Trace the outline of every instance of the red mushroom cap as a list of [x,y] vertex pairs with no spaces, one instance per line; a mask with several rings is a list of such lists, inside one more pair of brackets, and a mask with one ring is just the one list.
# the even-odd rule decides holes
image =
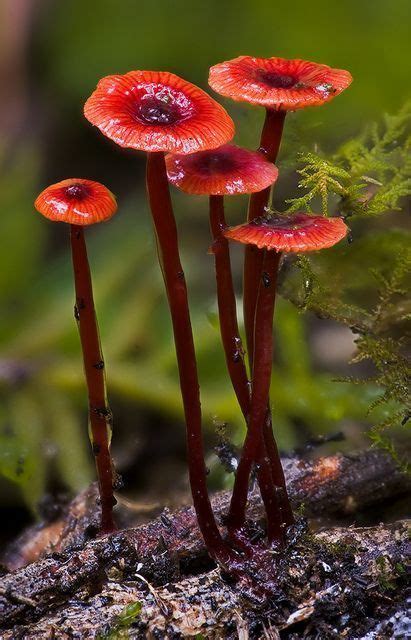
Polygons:
[[105,221],[112,217],[118,208],[115,197],[105,186],[97,182],[85,179],[72,178],[61,181],[48,187],[40,193],[35,202],[35,208],[44,216],[50,220],[83,226]]
[[209,84],[217,92],[238,101],[243,101],[264,106],[268,108],[282,110],[295,110],[309,106],[320,105],[329,101],[349,86],[352,81],[352,76],[348,71],[332,68],[326,65],[297,59],[291,60],[276,57],[268,58],[257,58],[249,56],[242,56],[216,65],[210,68]]
[[168,178],[171,183],[187,193],[201,195],[230,195],[252,193],[265,189],[276,181],[278,174],[278,169],[261,154],[233,145],[223,145],[217,149],[198,152],[194,154],[187,155],[179,154],[166,156],[166,162]]
[[85,117],[108,137],[121,146],[152,152],[191,153],[204,149],[215,148],[229,141],[234,136],[234,124],[224,108],[203,91],[194,85],[169,72],[141,71],[132,71],[124,75],[114,75],[105,77],[99,81],[97,88],[86,102],[84,109]]
[[348,228],[341,218],[330,218],[298,212],[291,214],[273,214],[257,218],[250,222],[228,229],[224,233],[225,237],[242,243],[255,245],[261,249],[289,252],[303,252],[314,251],[333,246],[347,235]]

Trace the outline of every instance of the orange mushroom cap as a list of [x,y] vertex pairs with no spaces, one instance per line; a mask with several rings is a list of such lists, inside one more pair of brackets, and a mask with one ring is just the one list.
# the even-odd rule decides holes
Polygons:
[[35,202],[35,209],[50,220],[83,226],[105,221],[112,217],[118,208],[115,197],[106,187],[98,182],[85,179],[70,178],[59,182],[48,187],[40,193]]
[[215,148],[229,141],[234,136],[234,124],[224,108],[203,91],[194,85],[169,72],[143,71],[132,71],[123,75],[114,75],[105,77],[99,81],[96,89],[86,102],[84,109],[85,117],[105,135],[121,146],[152,152],[191,153],[204,149]]
[[326,65],[297,59],[291,60],[276,57],[268,58],[257,58],[249,56],[241,56],[234,59],[216,65],[210,68],[209,84],[217,92],[238,101],[243,101],[264,106],[268,108],[282,110],[294,110],[316,105],[320,105],[331,100],[351,84],[352,76],[348,71],[332,68]]
[[347,235],[349,229],[340,217],[331,218],[299,212],[290,214],[272,214],[257,218],[250,222],[223,231],[224,237],[246,244],[252,244],[261,249],[289,252],[303,252],[314,251],[333,246]]
[[228,144],[212,150],[202,151],[188,155],[179,154],[166,156],[166,163],[168,178],[171,183],[187,193],[199,195],[230,195],[252,193],[265,189],[276,181],[278,174],[278,169],[261,154],[233,145]]

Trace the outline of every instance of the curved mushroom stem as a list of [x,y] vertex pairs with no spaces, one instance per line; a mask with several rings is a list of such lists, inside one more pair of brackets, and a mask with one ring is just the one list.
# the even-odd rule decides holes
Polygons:
[[101,534],[109,533],[116,529],[113,517],[113,507],[116,503],[113,493],[113,470],[110,452],[110,445],[112,425],[112,416],[107,400],[104,365],[94,304],[92,284],[83,227],[75,225],[70,225],[70,234],[76,298],[75,309],[75,316],[78,323],[83,356],[84,369],[88,393],[90,431],[92,447],[97,470],[101,507]]
[[[230,507],[229,522],[230,531],[234,533],[242,529],[245,519],[249,479],[253,463],[256,460],[263,441],[263,426],[266,419],[272,368],[273,340],[272,326],[276,291],[276,281],[281,254],[273,251],[263,251],[263,267],[257,301],[255,319],[255,338],[252,383],[251,405],[249,425],[237,471]],[[276,517],[271,523],[271,539],[279,543],[283,542],[284,536],[283,517],[279,500],[275,503]]]
[[149,201],[156,233],[157,246],[171,314],[185,416],[188,458],[189,475],[193,501],[200,529],[211,556],[224,564],[232,559],[232,551],[224,542],[216,524],[208,494],[202,437],[202,419],[196,358],[189,311],[187,292],[184,273],[180,261],[177,230],[169,190],[164,157],[164,153],[148,153],[147,162],[147,186]]
[[[210,226],[213,239],[212,252],[214,253],[220,330],[228,372],[240,407],[246,421],[248,424],[250,409],[250,386],[244,361],[240,333],[238,327],[235,295],[232,274],[228,239],[224,237],[222,232],[227,228],[224,211],[224,196],[210,196]],[[276,487],[273,480],[269,457],[266,451],[265,444],[262,440],[257,461],[257,477],[267,516],[268,537],[271,538],[271,531],[278,517],[276,505]]]

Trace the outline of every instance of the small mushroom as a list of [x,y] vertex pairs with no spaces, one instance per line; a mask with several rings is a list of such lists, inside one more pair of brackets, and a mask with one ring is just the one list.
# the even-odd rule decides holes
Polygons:
[[105,534],[114,530],[113,509],[115,502],[113,491],[113,468],[110,453],[110,446],[112,427],[112,416],[107,400],[104,364],[94,303],[91,277],[84,235],[84,227],[107,220],[113,216],[117,209],[115,197],[107,188],[98,182],[82,179],[67,179],[46,188],[36,199],[34,208],[51,221],[69,223],[76,298],[75,316],[78,323],[83,356],[84,369],[88,393],[91,442],[97,470],[101,505],[101,533]]
[[[276,161],[281,141],[284,122],[287,111],[323,104],[331,100],[351,84],[352,76],[348,71],[332,68],[326,65],[302,60],[290,60],[277,57],[259,58],[248,56],[242,56],[216,65],[210,68],[209,84],[217,92],[238,101],[243,101],[266,108],[266,115],[261,137],[259,150],[272,162]],[[245,251],[243,300],[244,308],[244,321],[249,358],[252,362],[253,354],[255,307],[262,256],[250,244]],[[270,196],[270,187],[251,195],[248,216],[248,220],[264,215]]]
[[184,272],[180,261],[177,230],[169,190],[164,156],[165,152],[181,153],[186,154],[217,147],[229,141],[234,136],[234,124],[224,109],[203,91],[190,83],[169,72],[143,71],[132,71],[124,75],[109,76],[100,80],[96,89],[87,101],[84,110],[86,118],[107,136],[121,146],[147,151],[147,184],[148,196],[156,233],[159,258],[165,283],[172,319],[185,415],[190,483],[199,526],[210,554],[222,562],[228,561],[231,551],[223,541],[214,518],[208,494],[202,438],[202,422],[197,368]]
[[250,194],[270,186],[277,179],[278,171],[276,167],[265,159],[261,154],[230,144],[225,144],[216,149],[211,149],[187,155],[183,154],[171,154],[166,157],[167,172],[170,183],[187,193],[197,195],[208,195],[214,197],[222,197],[228,195]]
[[232,498],[229,518],[231,527],[239,531],[244,523],[250,473],[254,462],[257,458],[262,435],[269,397],[272,367],[273,340],[272,329],[278,269],[283,252],[306,252],[331,247],[347,235],[348,229],[341,218],[329,218],[311,215],[299,212],[291,215],[274,214],[255,219],[247,223],[234,227],[223,232],[226,238],[248,245],[254,246],[262,255],[262,267],[256,305],[254,353],[252,375],[251,407],[248,430],[237,470]]
[[244,224],[223,231],[225,237],[247,245],[252,244],[261,250],[273,250],[277,252],[298,253],[313,251],[331,247],[345,237],[348,232],[348,228],[341,217],[330,218],[320,215],[314,215],[301,212],[289,214],[269,214]]
[[[260,154],[234,145],[227,144],[213,150],[203,151],[188,155],[179,154],[166,156],[166,164],[169,182],[185,192],[192,194],[209,196],[210,225],[213,238],[212,252],[215,259],[216,279],[220,329],[227,367],[233,387],[246,422],[248,422],[250,407],[250,387],[243,357],[240,333],[238,327],[236,304],[231,268],[228,240],[224,237],[223,232],[227,227],[224,210],[224,195],[248,194],[258,191],[272,184],[277,179],[278,169]],[[268,533],[271,539],[271,528],[278,526],[278,511],[276,490],[265,445],[261,442],[262,446],[258,456],[258,480],[267,515]]]

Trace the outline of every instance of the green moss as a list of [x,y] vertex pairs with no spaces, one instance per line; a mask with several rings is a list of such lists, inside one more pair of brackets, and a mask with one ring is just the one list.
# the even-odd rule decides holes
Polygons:
[[379,556],[376,560],[376,564],[379,571],[378,576],[378,580],[380,588],[384,591],[393,591],[396,587],[395,583],[392,578],[392,572],[387,569],[392,567],[391,566],[390,560],[384,556]]
[[98,640],[126,640],[129,636],[129,630],[133,623],[137,621],[141,613],[142,607],[141,602],[138,601],[131,603],[124,608],[116,618],[111,629],[106,633],[98,635]]

